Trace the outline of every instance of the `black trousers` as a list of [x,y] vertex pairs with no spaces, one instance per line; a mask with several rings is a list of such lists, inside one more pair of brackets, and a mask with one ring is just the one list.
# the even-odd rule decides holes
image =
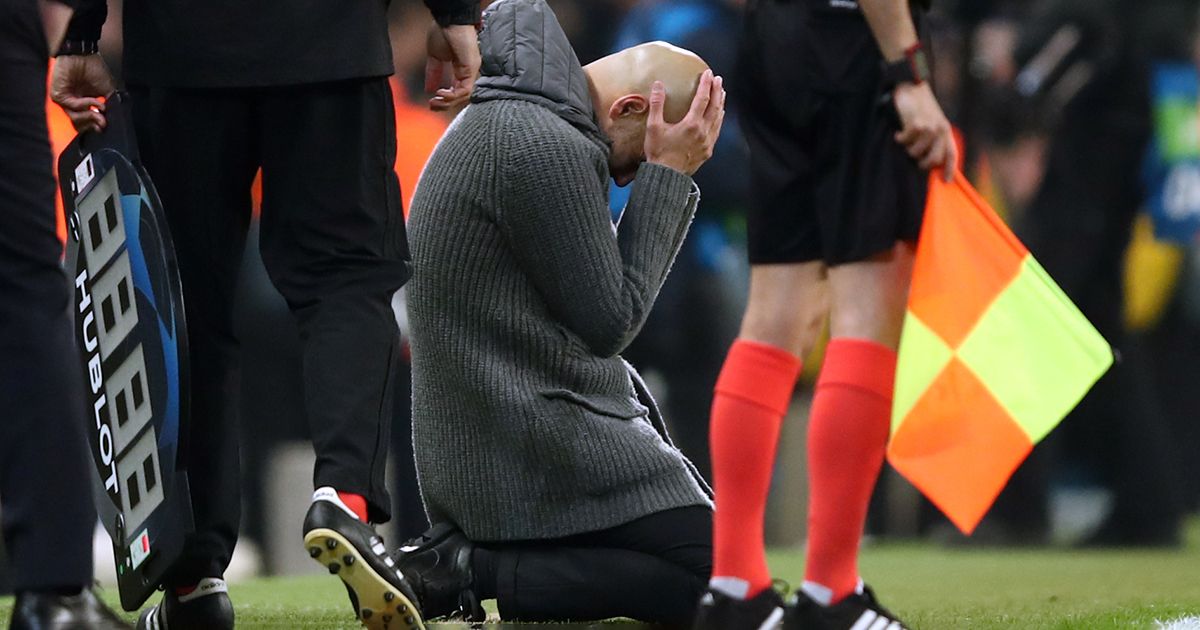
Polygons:
[[60,264],[62,248],[55,231],[55,186],[45,112],[45,84],[49,51],[35,0],[0,0],[0,505],[4,537],[17,591],[86,585],[92,581],[92,533],[96,522],[84,427],[83,385],[71,323],[69,281]]
[[[179,260],[190,343],[191,373],[190,427],[183,452],[189,472],[197,530],[167,582],[181,585],[224,573],[237,538],[240,513],[238,431],[240,357],[233,321],[234,295],[252,207],[251,186],[257,171],[262,170],[261,251],[267,273],[297,319],[302,341],[302,368],[306,419],[317,456],[313,484],[365,495],[372,521],[388,521],[391,503],[384,482],[392,407],[391,381],[399,351],[398,331],[390,305],[391,295],[408,279],[407,252],[398,183],[392,169],[395,156],[394,108],[386,77],[282,88],[260,89],[133,88],[133,107],[141,154],[167,212]],[[255,435],[252,417],[242,433]]]
[[398,364],[399,369],[395,381],[392,446],[392,470],[394,474],[393,498],[396,515],[394,528],[399,540],[407,540],[418,536],[429,528],[430,524],[421,498],[413,450],[411,380],[412,374],[410,357],[406,356]]
[[[712,571],[712,512],[708,507],[696,506],[663,511],[614,528],[557,539],[508,543],[477,543],[474,566],[478,583],[495,584],[495,595],[502,618],[529,622],[601,620],[620,616],[675,627],[688,627]],[[480,593],[487,598],[494,593]]]

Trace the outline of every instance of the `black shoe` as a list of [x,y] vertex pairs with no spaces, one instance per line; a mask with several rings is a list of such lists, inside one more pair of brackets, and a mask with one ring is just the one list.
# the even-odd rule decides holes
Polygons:
[[693,626],[693,630],[775,630],[781,627],[785,612],[781,596],[772,588],[768,588],[754,597],[746,600],[735,599],[710,588],[701,598]]
[[133,628],[99,600],[91,589],[85,588],[77,595],[63,595],[50,592],[42,592],[30,591],[18,593],[13,609],[10,624],[10,630],[128,630]]
[[412,584],[420,599],[423,613],[429,619],[450,616],[473,622],[486,621],[486,614],[473,588],[475,580],[472,565],[472,554],[474,546],[460,530],[450,524],[440,523],[417,538],[406,543],[397,550],[394,557]]
[[859,629],[884,630],[910,630],[908,626],[895,615],[879,603],[871,589],[864,585],[862,593],[853,593],[832,606],[821,606],[802,592],[797,592],[789,603],[784,623],[784,630],[844,630]]
[[304,522],[304,544],[310,556],[345,583],[356,615],[365,627],[374,630],[425,630],[417,599],[410,585],[387,552],[382,539],[372,527],[358,519],[341,501],[332,488],[321,488],[316,492]]
[[167,588],[161,601],[141,614],[136,625],[137,630],[232,630],[234,626],[234,609],[228,594],[227,584],[221,578],[206,578],[201,580],[193,591],[184,595],[178,595],[172,588]]

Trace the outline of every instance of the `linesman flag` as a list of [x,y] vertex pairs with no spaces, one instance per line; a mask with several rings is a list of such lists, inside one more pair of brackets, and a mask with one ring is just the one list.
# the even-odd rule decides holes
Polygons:
[[970,535],[1023,459],[1077,404],[1113,361],[1112,349],[999,218],[958,173],[950,184],[934,173],[930,178],[926,212],[915,259],[907,312],[900,345],[888,456],[890,463],[939,507],[960,530]]

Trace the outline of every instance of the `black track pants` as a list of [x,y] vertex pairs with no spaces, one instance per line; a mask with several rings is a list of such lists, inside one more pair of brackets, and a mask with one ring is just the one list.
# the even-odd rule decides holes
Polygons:
[[92,476],[86,444],[82,374],[71,325],[69,280],[60,265],[62,247],[55,233],[55,190],[45,108],[48,49],[35,0],[0,0],[0,498],[4,540],[14,575],[14,586],[17,591],[88,585],[92,580],[92,534],[96,521],[92,496]]
[[[391,385],[399,352],[399,334],[390,305],[391,295],[408,279],[407,255],[398,184],[392,169],[395,155],[394,109],[387,77],[281,88],[245,89],[134,88],[133,108],[142,158],[160,195],[171,226],[180,268],[189,333],[192,387],[191,427],[184,447],[197,530],[167,581],[179,585],[224,573],[237,538],[240,513],[238,434],[240,351],[234,328],[234,296],[251,214],[251,186],[257,171],[262,169],[261,253],[267,272],[299,323],[306,419],[315,450],[314,485],[365,495],[373,521],[388,521],[391,502],[383,482],[393,413]],[[261,431],[254,418],[246,418],[241,434],[252,437]]]

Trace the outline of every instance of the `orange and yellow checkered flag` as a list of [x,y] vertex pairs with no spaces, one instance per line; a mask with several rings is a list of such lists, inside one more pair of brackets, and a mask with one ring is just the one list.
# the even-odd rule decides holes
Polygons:
[[999,218],[958,173],[951,184],[931,175],[926,211],[915,260],[907,314],[900,344],[888,461],[926,495],[966,534],[972,532],[1033,445],[1045,437],[1080,400],[1112,363],[1112,349]]

